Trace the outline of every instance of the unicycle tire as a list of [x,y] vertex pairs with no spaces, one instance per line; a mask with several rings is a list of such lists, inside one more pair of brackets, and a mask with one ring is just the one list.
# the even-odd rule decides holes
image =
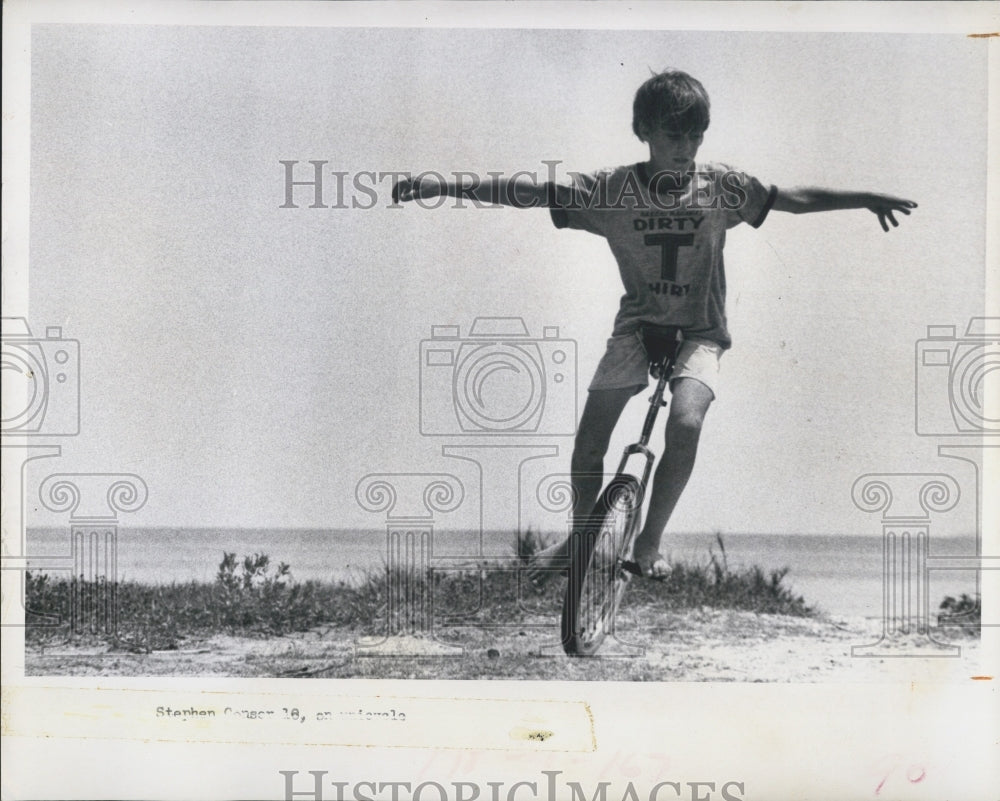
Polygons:
[[592,656],[597,652],[607,635],[614,633],[616,612],[631,575],[623,567],[638,531],[641,514],[642,501],[640,484],[634,476],[622,475],[616,477],[603,491],[589,520],[571,538],[570,546],[569,579],[562,612],[561,626],[563,650],[570,656]]

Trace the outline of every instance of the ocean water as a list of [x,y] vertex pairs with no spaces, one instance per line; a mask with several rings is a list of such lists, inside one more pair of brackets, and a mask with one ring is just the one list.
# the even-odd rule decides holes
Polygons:
[[[289,563],[295,579],[358,579],[367,571],[379,569],[390,561],[386,531],[372,530],[220,529],[120,529],[118,533],[117,570],[118,579],[154,583],[213,581],[224,552],[235,552],[238,558],[256,553],[268,553],[272,564]],[[833,615],[879,617],[882,613],[883,575],[883,545],[881,537],[868,535],[820,535],[728,534],[723,537],[726,558],[732,568],[758,565],[766,571],[789,567],[786,583],[811,604]],[[514,534],[489,531],[480,538],[465,532],[434,532],[430,551],[436,564],[474,560],[480,553],[492,557],[514,554]],[[27,530],[28,557],[49,557],[57,570],[72,563],[69,529],[43,528]],[[674,559],[707,563],[710,550],[721,556],[714,534],[667,534],[661,550]],[[973,570],[932,570],[928,595],[933,609],[945,595],[976,592],[976,576]],[[975,538],[971,536],[931,539],[930,557],[968,556],[975,553]]]

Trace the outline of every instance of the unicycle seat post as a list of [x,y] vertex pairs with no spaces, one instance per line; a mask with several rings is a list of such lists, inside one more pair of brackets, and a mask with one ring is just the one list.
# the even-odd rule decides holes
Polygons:
[[673,366],[673,356],[667,356],[650,367],[658,377],[657,385],[649,401],[650,407],[646,415],[639,442],[643,446],[648,445],[654,424],[660,408],[667,405],[664,396],[669,381]]

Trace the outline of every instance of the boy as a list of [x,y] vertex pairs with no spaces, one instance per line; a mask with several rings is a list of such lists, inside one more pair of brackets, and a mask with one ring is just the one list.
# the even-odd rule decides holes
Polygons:
[[[704,416],[714,399],[720,356],[731,344],[725,317],[725,278],[722,254],[726,230],[744,221],[758,228],[771,210],[796,213],[865,208],[876,214],[884,232],[898,225],[894,213],[908,214],[917,203],[886,195],[804,187],[782,190],[720,164],[695,164],[695,157],[710,120],[710,99],[699,81],[682,71],[669,70],[652,77],[639,88],[633,104],[633,131],[650,149],[646,162],[580,176],[567,185],[540,184],[522,179],[468,187],[446,182],[406,179],[395,185],[393,198],[400,201],[446,195],[521,207],[548,206],[555,226],[585,230],[605,237],[616,259],[625,289],[608,346],[592,380],[576,436],[570,471],[575,492],[574,529],[590,514],[601,488],[604,458],[612,433],[629,399],[647,386],[648,361],[639,332],[645,326],[679,326],[683,340],[669,386],[672,396],[667,424],[665,449],[655,470],[646,522],[634,545],[634,558],[647,578],[664,579],[671,569],[659,550],[662,534],[692,471]],[[569,537],[535,555],[527,569],[532,580],[543,580],[568,564]]]

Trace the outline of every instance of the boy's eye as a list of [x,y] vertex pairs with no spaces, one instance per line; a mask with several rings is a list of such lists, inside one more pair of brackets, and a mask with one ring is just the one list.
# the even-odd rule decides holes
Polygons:
[[671,133],[667,135],[667,139],[672,143],[680,143],[689,139],[694,142],[701,142],[704,137],[703,133],[693,133],[687,134]]

